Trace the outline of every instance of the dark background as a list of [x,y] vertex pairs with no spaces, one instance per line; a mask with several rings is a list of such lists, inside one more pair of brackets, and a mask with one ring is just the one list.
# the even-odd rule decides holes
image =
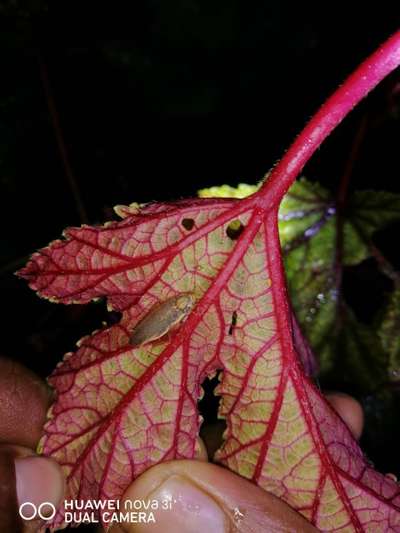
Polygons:
[[[400,25],[400,8],[366,7],[354,15],[337,4],[320,3],[319,8],[282,2],[223,0],[143,0],[133,13],[125,13],[116,3],[113,8],[81,6],[76,11],[59,2],[52,8],[45,2],[3,2],[0,7],[4,29],[0,34],[2,74],[0,88],[0,182],[1,210],[0,285],[2,297],[2,353],[17,359],[44,377],[49,374],[64,352],[73,350],[76,341],[108,319],[104,303],[87,306],[58,306],[39,299],[13,272],[22,266],[33,251],[60,236],[62,229],[87,221],[95,225],[113,217],[112,205],[194,196],[199,188],[226,183],[256,183],[282,155],[298,132],[326,98],[353,69]],[[400,74],[394,72],[351,114],[316,154],[303,174],[334,189],[343,171],[356,132],[363,117],[368,115],[368,127],[351,179],[351,188],[376,188],[400,192],[399,152],[400,128]],[[373,294],[372,303],[364,286],[358,286],[359,275],[355,274],[350,296],[367,316],[384,297],[385,285],[367,273],[365,280]],[[398,469],[397,445],[390,434],[380,434],[375,445],[366,443],[370,457],[385,471]],[[50,87],[76,190],[74,197],[60,152],[46,94]],[[398,227],[376,237],[385,254],[398,267]]]

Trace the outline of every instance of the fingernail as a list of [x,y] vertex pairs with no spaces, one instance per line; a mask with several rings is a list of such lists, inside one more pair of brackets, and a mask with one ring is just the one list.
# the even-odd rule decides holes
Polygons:
[[218,503],[211,495],[204,491],[189,480],[178,475],[173,475],[164,482],[153,492],[147,497],[151,500],[155,499],[166,507],[166,502],[169,502],[168,509],[164,509],[161,513],[157,512],[156,529],[153,531],[175,531],[181,533],[197,533],[200,531],[207,531],[215,533],[224,533],[228,531],[228,520],[226,515]]
[[44,502],[48,502],[58,507],[62,497],[64,485],[61,470],[58,464],[54,461],[47,458],[34,456],[34,457],[19,458],[15,460],[16,487],[18,502],[20,506],[24,503],[29,502],[37,506]]

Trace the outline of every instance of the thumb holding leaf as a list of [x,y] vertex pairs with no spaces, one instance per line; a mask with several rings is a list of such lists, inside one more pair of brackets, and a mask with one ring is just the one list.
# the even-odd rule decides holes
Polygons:
[[121,507],[124,508],[124,502],[141,500],[145,502],[157,500],[159,509],[154,512],[155,522],[129,524],[125,523],[111,529],[111,533],[164,533],[169,530],[178,533],[197,533],[202,530],[217,533],[227,533],[231,531],[252,532],[257,530],[265,533],[282,531],[313,532],[317,530],[300,515],[281,500],[225,468],[201,461],[182,460],[159,464],[145,472],[125,492]]
[[[0,530],[17,533],[38,530],[39,524],[37,519],[23,522],[19,513],[20,506],[29,502],[24,508],[24,514],[31,517],[33,507],[48,502],[56,507],[60,504],[63,491],[63,478],[60,467],[53,459],[37,456],[34,451],[41,434],[47,410],[52,399],[49,389],[43,381],[29,370],[16,362],[0,357]],[[47,509],[43,508],[44,516]]]

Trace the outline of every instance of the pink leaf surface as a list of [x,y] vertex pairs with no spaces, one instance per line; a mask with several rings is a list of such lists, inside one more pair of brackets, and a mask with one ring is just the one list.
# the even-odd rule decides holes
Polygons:
[[[194,456],[200,422],[197,407],[204,378],[222,369],[222,378],[217,392],[221,396],[220,415],[227,419],[225,442],[215,458],[235,471],[285,500],[323,531],[400,531],[400,489],[396,483],[373,470],[347,429],[304,372],[299,356],[311,357],[294,326],[284,278],[277,226],[277,214],[281,197],[316,148],[346,114],[379,81],[400,62],[400,32],[374,55],[337,91],[305,129],[257,194],[243,200],[198,200],[117,208],[123,220],[98,227],[68,228],[63,241],[56,241],[32,256],[27,266],[19,272],[41,296],[63,303],[83,303],[106,296],[109,308],[122,312],[120,323],[81,339],[77,352],[67,354],[48,380],[57,392],[39,449],[53,457],[62,465],[67,481],[66,499],[118,499],[133,479],[157,462]],[[128,341],[138,323],[161,304],[182,293],[191,293],[195,299],[194,309],[178,324],[172,324],[166,335],[134,348]],[[52,526],[61,526],[64,517],[61,511]]]

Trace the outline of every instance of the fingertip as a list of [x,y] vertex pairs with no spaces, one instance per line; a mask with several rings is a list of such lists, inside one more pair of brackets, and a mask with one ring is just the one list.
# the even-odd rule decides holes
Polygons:
[[[211,531],[215,533],[225,533],[229,531],[229,519],[216,499],[182,471],[174,472],[172,465],[181,461],[170,463],[165,463],[158,465],[138,478],[128,489],[124,495],[122,506],[124,510],[135,502],[143,501],[150,506],[154,513],[154,523],[151,519],[148,523],[122,523],[110,531],[114,533],[120,532],[129,533],[164,533],[169,530],[181,533],[197,533],[201,531]],[[205,464],[199,461],[193,461],[194,464]],[[157,501],[156,509],[151,507],[155,505]]]
[[[191,460],[179,460],[156,465],[137,478],[126,492],[122,501],[122,507],[128,501],[159,502],[159,510],[155,514],[155,523],[129,524],[120,525],[111,531],[130,533],[165,533],[165,531],[173,531],[181,533],[196,533],[203,530],[219,533],[229,532],[233,529],[244,532],[261,531],[268,533],[279,531],[292,531],[313,532],[317,530],[300,515],[276,497],[226,469],[213,464]],[[170,502],[170,506],[162,510],[162,502]]]
[[201,438],[198,438],[196,442],[195,455],[195,459],[201,461],[208,461],[208,453],[207,448],[204,442]]
[[48,502],[57,508],[60,504],[64,491],[64,479],[59,465],[53,460],[49,458],[37,456],[32,456],[28,457],[20,458],[15,459],[16,488],[18,504],[20,506],[29,501],[37,507],[44,502]]
[[355,439],[359,440],[362,434],[364,423],[364,413],[361,404],[353,397],[347,394],[339,392],[329,392],[324,395],[330,404],[340,416],[352,433]]

